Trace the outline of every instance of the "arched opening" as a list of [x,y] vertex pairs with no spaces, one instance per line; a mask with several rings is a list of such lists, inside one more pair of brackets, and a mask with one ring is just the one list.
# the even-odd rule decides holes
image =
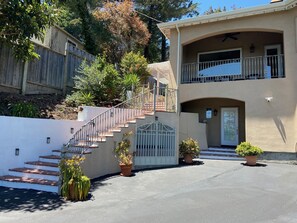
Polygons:
[[182,103],[181,108],[182,112],[195,113],[199,113],[199,123],[206,123],[206,129],[207,143],[209,147],[234,146],[243,141],[245,141],[245,137],[246,133],[245,128],[245,103],[237,100],[225,98],[205,98],[201,99],[197,99],[192,101]]
[[283,33],[277,32],[255,31],[236,31],[227,33],[227,32],[195,41],[183,46],[182,67],[182,83],[200,83],[218,81],[227,81],[251,79],[260,79],[281,78],[285,77],[284,66]]

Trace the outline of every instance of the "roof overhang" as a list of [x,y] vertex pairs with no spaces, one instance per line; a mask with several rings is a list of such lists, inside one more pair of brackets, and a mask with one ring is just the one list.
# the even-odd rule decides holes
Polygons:
[[297,6],[297,0],[286,0],[286,1],[270,4],[259,6],[247,8],[239,9],[231,11],[226,12],[216,13],[209,15],[198,16],[194,18],[191,18],[175,21],[163,23],[158,23],[158,27],[165,36],[170,40],[171,29],[176,29],[176,27],[186,27],[196,25],[216,22],[221,21],[234,19],[239,18],[252,16],[265,14],[289,10]]

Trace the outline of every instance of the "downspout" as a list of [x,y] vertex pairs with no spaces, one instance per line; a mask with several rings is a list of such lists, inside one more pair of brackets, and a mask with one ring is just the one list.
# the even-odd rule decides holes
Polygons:
[[181,36],[180,31],[178,26],[176,24],[176,28],[178,35],[178,39],[177,54],[177,89],[178,89],[180,81],[180,54]]
[[176,95],[177,93],[176,98],[176,107],[177,105],[176,112],[178,113],[180,112],[179,97],[179,92],[178,92],[180,80],[181,75],[180,74],[180,65],[181,67],[180,59],[181,43],[181,36],[180,31],[178,26],[176,24],[176,29],[178,34],[178,38],[177,53],[177,65],[176,70],[177,68],[176,72],[177,76],[176,78],[177,90]]

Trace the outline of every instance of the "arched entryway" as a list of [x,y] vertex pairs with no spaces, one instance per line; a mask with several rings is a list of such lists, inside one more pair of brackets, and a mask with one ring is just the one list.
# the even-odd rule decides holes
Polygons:
[[245,140],[245,103],[241,101],[232,99],[224,98],[203,98],[186,102],[181,105],[182,112],[199,113],[199,123],[206,123],[206,128],[207,142],[209,147],[231,146],[235,146],[239,143]]

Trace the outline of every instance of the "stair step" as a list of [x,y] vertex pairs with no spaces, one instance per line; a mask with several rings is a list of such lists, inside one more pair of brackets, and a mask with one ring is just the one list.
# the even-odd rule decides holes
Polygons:
[[15,182],[25,183],[36,184],[52,186],[58,186],[58,182],[56,181],[47,180],[35,178],[31,178],[19,177],[10,175],[6,175],[4,176],[0,176],[0,180],[4,181]]
[[59,171],[53,171],[40,169],[26,168],[12,168],[14,169],[9,169],[11,175],[20,177],[33,178],[42,178],[48,180],[58,181],[59,179]]
[[24,173],[37,174],[44,175],[59,176],[59,172],[55,171],[45,170],[39,169],[27,168],[23,167],[25,168],[17,168],[9,169],[9,171],[21,172]]
[[224,152],[210,151],[201,151],[200,154],[203,155],[216,155],[231,156],[239,156],[234,152]]
[[71,145],[71,147],[82,147],[92,149],[99,148],[99,145],[94,144],[92,145],[87,144],[89,143],[84,142],[83,143],[79,143]]
[[19,177],[8,175],[0,177],[0,185],[4,187],[12,188],[27,189],[31,189],[35,190],[42,191],[57,193],[59,192],[58,182],[49,180],[30,178]]
[[210,151],[225,152],[235,152],[235,149],[233,148],[208,148],[208,150],[201,150],[204,151]]
[[38,161],[32,161],[28,162],[25,162],[25,167],[32,168],[32,167],[36,169],[40,169],[53,171],[57,171],[59,170],[58,165],[57,163],[48,162]]
[[115,128],[111,129],[108,131],[114,133],[115,132],[116,133],[120,133],[122,131],[121,128]]
[[220,156],[211,156],[205,155],[201,155],[200,154],[199,159],[204,159],[219,160],[234,160],[243,161],[244,159],[240,157],[236,157]]
[[[81,154],[80,152],[76,151],[70,151],[66,153],[78,154]],[[57,153],[61,153],[64,151],[60,150],[53,150],[53,152]],[[90,154],[93,152],[89,151],[85,151],[83,154]]]
[[59,160],[62,158],[60,156],[54,155],[48,155],[46,156],[40,156],[40,158],[49,159],[55,159]]

